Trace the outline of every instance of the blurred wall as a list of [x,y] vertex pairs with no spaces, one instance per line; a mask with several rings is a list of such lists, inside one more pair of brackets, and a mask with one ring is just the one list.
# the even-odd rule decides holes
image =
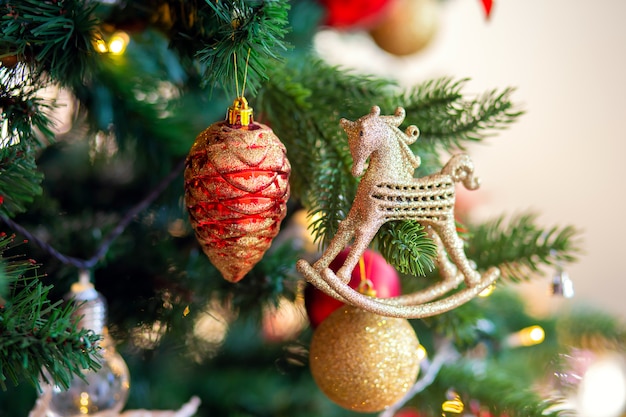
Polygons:
[[[626,276],[621,263],[626,257],[622,245],[626,237],[626,162],[626,136],[623,125],[626,121],[626,3],[620,0],[593,2],[559,0],[496,0],[490,21],[485,21],[479,0],[448,0],[440,3],[440,24],[437,36],[426,49],[410,57],[398,58],[380,51],[365,33],[322,32],[315,41],[320,53],[333,63],[355,68],[360,71],[394,77],[403,85],[411,85],[430,78],[446,75],[472,78],[466,89],[467,93],[478,93],[494,88],[517,87],[514,98],[527,112],[520,121],[487,142],[469,148],[482,182],[481,189],[472,193],[473,217],[479,220],[531,210],[539,214],[539,222],[545,226],[573,224],[584,232],[583,253],[578,263],[568,267],[567,271],[574,282],[576,293],[573,302],[595,305],[626,318]],[[547,276],[520,289],[528,294],[533,307],[541,311],[548,311],[561,303],[547,294],[551,272]]]

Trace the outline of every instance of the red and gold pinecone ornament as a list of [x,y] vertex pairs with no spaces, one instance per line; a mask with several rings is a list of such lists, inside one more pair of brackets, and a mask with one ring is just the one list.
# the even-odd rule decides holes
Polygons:
[[252,111],[244,97],[238,97],[229,109],[227,119],[213,124],[199,134],[188,155],[184,177],[185,185],[185,200],[192,226],[204,252],[227,281],[236,282],[242,279],[262,257],[279,231],[280,224],[286,213],[286,203],[289,197],[289,175],[291,170],[284,145],[268,126],[253,121]]

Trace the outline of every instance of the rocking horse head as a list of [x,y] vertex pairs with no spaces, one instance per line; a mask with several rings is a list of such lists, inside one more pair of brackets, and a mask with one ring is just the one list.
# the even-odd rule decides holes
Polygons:
[[353,176],[358,177],[363,174],[365,162],[372,153],[386,144],[390,137],[394,137],[393,129],[397,129],[404,120],[405,116],[405,110],[401,107],[397,108],[394,116],[380,116],[380,108],[377,106],[373,106],[369,114],[363,116],[355,121],[351,121],[346,119],[341,119],[340,124],[348,136],[348,142],[353,161],[352,172]]

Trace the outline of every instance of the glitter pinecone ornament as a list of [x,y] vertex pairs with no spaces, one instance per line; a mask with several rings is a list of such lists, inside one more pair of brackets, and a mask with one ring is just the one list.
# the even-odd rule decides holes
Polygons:
[[351,306],[346,305],[337,310],[324,320],[315,331],[311,342],[309,358],[312,376],[320,389],[334,402],[347,409],[366,413],[380,411],[394,404],[404,396],[414,383],[419,372],[418,339],[410,323],[405,319],[385,317]]
[[289,176],[291,168],[286,156],[286,149],[268,125],[253,122],[253,113],[244,97],[238,97],[229,109],[227,119],[213,124],[199,134],[188,155],[184,177],[185,187],[185,201],[192,226],[204,252],[227,281],[236,282],[242,279],[262,257],[279,231],[280,224],[286,213],[286,203],[289,197]]

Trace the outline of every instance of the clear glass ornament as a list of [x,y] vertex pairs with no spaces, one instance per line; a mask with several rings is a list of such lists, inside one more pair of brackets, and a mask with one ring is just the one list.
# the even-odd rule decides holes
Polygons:
[[565,298],[572,298],[574,295],[574,288],[573,283],[569,276],[567,272],[559,268],[553,277],[551,284],[551,294],[557,296],[561,296]]
[[81,303],[77,309],[76,316],[81,317],[77,327],[88,328],[103,336],[100,342],[101,367],[98,371],[86,370],[82,371],[84,379],[75,376],[67,390],[57,385],[47,387],[49,398],[47,417],[71,417],[89,415],[104,412],[119,413],[126,403],[130,386],[129,369],[121,356],[115,349],[114,343],[109,335],[106,326],[106,301],[83,276],[80,281],[73,285],[70,295],[76,302]]
[[83,370],[84,381],[76,376],[67,391],[57,385],[51,388],[51,395],[48,410],[48,417],[70,417],[88,415],[92,415],[99,412],[108,411],[120,412],[127,400],[129,385],[129,373],[128,368],[122,357],[113,347],[110,337],[106,336],[101,342],[102,352],[101,368],[97,371]]

